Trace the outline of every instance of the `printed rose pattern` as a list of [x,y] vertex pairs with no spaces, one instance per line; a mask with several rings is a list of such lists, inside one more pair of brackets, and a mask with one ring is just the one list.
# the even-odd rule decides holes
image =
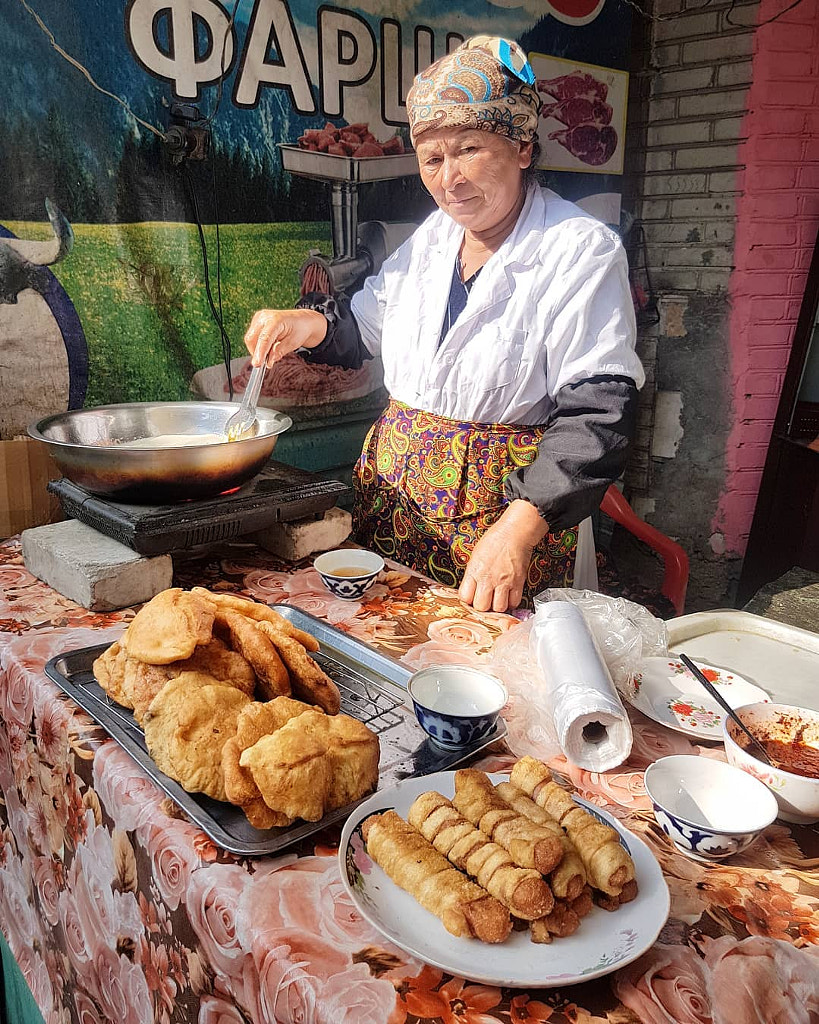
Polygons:
[[[680,855],[654,823],[642,773],[657,758],[674,752],[724,757],[633,713],[634,747],[629,763],[603,775],[582,771],[551,750],[550,766],[585,798],[611,811],[650,845],[663,868],[672,896],[671,917],[654,948],[609,978],[563,990],[519,992],[451,978],[391,945],[359,916],[342,887],[335,854],[339,831],[330,831],[276,858],[239,859],[220,851],[193,824],[180,819],[133,760],[43,675],[45,661],[66,650],[115,640],[133,615],[132,609],[100,616],[74,605],[29,576],[14,540],[0,544],[0,925],[47,1024],[436,1024],[630,1024],[744,1024],[751,1020],[801,1024],[819,1020],[819,844],[810,830],[774,823],[753,848],[721,865],[699,864]],[[333,599],[311,567],[291,568],[249,544],[232,544],[205,559],[185,563],[176,582],[181,586],[204,585],[298,606],[415,667],[444,662],[492,666],[494,644],[518,624],[512,616],[476,613],[459,603],[456,593],[392,565],[359,603]],[[526,705],[512,692],[506,718],[525,734]],[[501,748],[480,762],[488,770],[505,770],[514,759]]]

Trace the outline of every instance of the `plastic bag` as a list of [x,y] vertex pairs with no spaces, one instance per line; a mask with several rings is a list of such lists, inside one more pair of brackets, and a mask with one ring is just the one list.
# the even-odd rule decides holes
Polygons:
[[595,639],[578,605],[574,601],[539,602],[533,621],[530,642],[531,653],[540,669],[545,704],[550,712],[560,747],[569,761],[587,771],[602,772],[616,768],[626,760],[632,749],[632,732],[629,719]]
[[507,728],[506,742],[512,752],[519,758],[528,754],[547,761],[561,753],[540,671],[536,661],[530,654],[530,640],[533,618],[529,618],[498,637],[486,661],[486,667],[503,681],[509,694],[509,702],[503,713]]
[[643,606],[622,598],[614,598],[592,591],[563,588],[551,588],[535,596],[535,607],[550,601],[570,601],[578,606],[594,638],[618,690],[627,695],[630,691],[632,678],[644,658],[668,655],[666,623],[653,615]]

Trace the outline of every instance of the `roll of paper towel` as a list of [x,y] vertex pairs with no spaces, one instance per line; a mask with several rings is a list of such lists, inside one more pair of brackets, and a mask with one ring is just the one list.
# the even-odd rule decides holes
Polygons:
[[607,668],[579,609],[569,602],[555,601],[539,605],[533,620],[530,647],[543,675],[558,741],[566,757],[581,768],[591,771],[606,771],[619,765],[630,755],[632,744],[632,732],[627,714],[618,696]]

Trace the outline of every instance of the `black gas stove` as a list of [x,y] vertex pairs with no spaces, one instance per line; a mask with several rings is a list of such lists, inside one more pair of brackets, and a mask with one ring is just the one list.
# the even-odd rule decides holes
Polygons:
[[235,490],[208,498],[154,506],[121,503],[92,493],[64,478],[49,483],[48,489],[58,496],[66,516],[80,521],[143,555],[152,556],[179,551],[228,540],[266,528],[277,523],[320,516],[350,495],[350,487],[338,481],[321,479],[309,472],[271,460],[256,477]]

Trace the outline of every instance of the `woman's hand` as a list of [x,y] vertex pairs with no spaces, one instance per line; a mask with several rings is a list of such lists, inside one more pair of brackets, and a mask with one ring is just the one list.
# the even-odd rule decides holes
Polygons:
[[514,500],[494,525],[488,529],[475,545],[459,590],[459,598],[479,611],[503,612],[516,608],[521,601],[533,548],[548,532],[548,524],[542,519],[534,506],[523,500]]
[[314,348],[324,340],[327,330],[327,320],[320,312],[310,309],[274,310],[264,309],[256,312],[245,335],[244,341],[252,357],[252,364],[256,366],[266,362],[269,368],[285,356],[303,347]]

